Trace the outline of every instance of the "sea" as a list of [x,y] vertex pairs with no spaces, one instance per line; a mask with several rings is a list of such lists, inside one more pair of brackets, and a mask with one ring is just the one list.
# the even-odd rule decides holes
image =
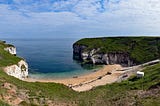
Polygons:
[[72,47],[73,43],[77,41],[79,39],[73,38],[64,38],[66,39],[61,38],[55,39],[56,38],[52,39],[3,39],[8,43],[15,45],[17,49],[17,56],[23,57],[25,59],[29,66],[29,76],[30,78],[39,79],[58,79],[69,78],[82,75],[91,73],[95,71],[99,68],[101,67],[97,66],[99,67],[92,65],[82,65],[81,62],[77,61],[73,59],[73,49]]

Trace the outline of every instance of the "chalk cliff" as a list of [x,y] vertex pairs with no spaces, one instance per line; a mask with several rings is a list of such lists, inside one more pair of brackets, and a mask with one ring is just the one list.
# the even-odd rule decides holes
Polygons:
[[13,55],[16,55],[16,47],[12,46],[7,46],[9,47],[6,47],[3,49]]
[[160,58],[160,37],[104,37],[102,38],[87,38],[81,39],[74,43],[73,46],[73,58],[76,60],[78,60],[84,63],[95,64],[120,64],[124,66],[133,66],[138,64],[142,64],[146,62],[154,60]]
[[103,53],[99,53],[100,49],[101,48],[89,50],[85,50],[87,47],[83,45],[73,45],[73,57],[75,60],[79,60],[87,63],[96,64],[120,64],[124,66],[132,66],[136,64],[130,57],[128,53],[124,52],[113,52]]
[[20,61],[16,64],[9,66],[5,67],[4,70],[7,74],[13,76],[22,80],[28,77],[28,64],[23,60]]
[[[20,58],[15,56],[15,57],[12,56],[12,59],[13,57],[16,61],[18,58],[18,61],[16,62],[13,63],[15,64],[9,65],[4,66],[4,70],[7,74],[15,77],[22,80],[28,77],[28,65],[25,60],[24,60]],[[12,45],[8,44],[7,45],[5,41],[4,44],[2,41],[1,44],[2,45],[5,47],[2,49],[10,53],[11,55],[16,55],[16,47]],[[5,54],[1,57],[3,58],[1,59],[6,59],[4,58],[3,57],[5,57]]]

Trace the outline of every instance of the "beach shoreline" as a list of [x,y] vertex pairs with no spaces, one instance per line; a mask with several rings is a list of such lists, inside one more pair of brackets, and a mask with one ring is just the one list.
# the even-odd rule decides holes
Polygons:
[[80,76],[75,76],[71,78],[59,79],[37,79],[29,78],[25,79],[25,81],[30,82],[51,82],[63,84],[71,88],[76,91],[86,91],[91,89],[95,86],[97,86],[104,85],[108,83],[112,83],[116,81],[119,77],[120,76],[125,72],[123,71],[116,71],[119,70],[123,70],[123,67],[120,65],[116,64],[114,65],[106,65],[102,67],[102,68],[97,71],[93,72],[92,73]]
[[95,87],[103,85],[110,84],[116,82],[120,82],[129,78],[131,75],[136,74],[137,71],[141,71],[145,66],[151,66],[151,65],[159,63],[160,61],[159,59],[158,59],[140,65],[129,67],[122,67],[122,66],[118,64],[112,65],[106,65],[102,68],[99,70],[89,74],[84,75],[71,78],[62,79],[52,80],[46,79],[48,80],[42,79],[36,79],[28,78],[23,81],[32,82],[51,82],[63,84],[71,88],[76,91],[81,92],[90,90],[94,88]]

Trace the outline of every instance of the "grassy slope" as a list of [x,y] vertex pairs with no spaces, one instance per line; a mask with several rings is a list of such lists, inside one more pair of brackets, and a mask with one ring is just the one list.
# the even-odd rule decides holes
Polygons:
[[[127,105],[129,101],[130,102],[134,102],[138,105],[146,105],[146,106],[152,103],[152,104],[156,106],[156,105],[160,104],[160,96],[156,96],[156,94],[151,96],[150,95],[141,98],[137,92],[141,91],[139,90],[147,91],[149,90],[151,86],[157,85],[159,84],[160,86],[160,64],[155,65],[144,70],[146,76],[142,79],[137,79],[134,76],[128,80],[120,83],[116,83],[109,85],[101,86],[94,89],[90,91],[81,93],[75,92],[68,88],[62,85],[53,83],[34,83],[24,82],[17,79],[13,77],[9,77],[2,71],[0,71],[0,84],[1,86],[4,82],[8,82],[15,85],[20,89],[24,89],[29,91],[28,94],[29,94],[31,98],[37,98],[37,99],[42,97],[45,98],[50,98],[51,100],[55,100],[61,102],[67,102],[65,103],[71,102],[75,102],[80,105],[83,106],[99,105],[103,106],[110,105]],[[2,90],[0,93],[3,93]],[[145,102],[145,101],[149,101],[150,102]],[[41,93],[36,93],[39,92]]]
[[7,45],[9,44],[5,44],[1,42],[0,43],[0,67],[9,65],[16,64],[22,59],[18,57],[16,57],[14,56],[9,54],[8,52],[4,51],[4,48],[9,46]]
[[86,50],[90,50],[94,48],[101,48],[100,53],[115,52],[125,52],[129,53],[131,58],[132,58],[138,63],[142,63],[146,62],[159,58],[160,50],[160,37],[107,37],[103,38],[89,38],[81,39],[74,44],[83,45],[87,46]]
[[0,102],[0,106],[10,106],[8,104],[1,101]]
[[[63,85],[59,84],[51,83],[43,83],[35,82],[37,83],[26,82],[22,81],[11,76],[9,78],[1,69],[0,72],[0,84],[4,84],[2,83],[7,82],[12,84],[18,87],[18,89],[21,89],[28,90],[29,96],[35,98],[33,97],[38,98],[44,97],[46,98],[57,99],[65,101],[69,100],[75,96],[76,96],[77,93],[73,91],[67,87]],[[40,92],[40,94],[37,94],[37,92]]]
[[[29,91],[27,92],[30,98],[29,100],[32,101],[33,99],[48,98],[53,101],[63,102],[68,103],[70,104],[75,103],[81,106],[95,106],[99,105],[101,106],[122,105],[124,106],[129,104],[130,103],[141,106],[141,105],[150,106],[150,105],[155,106],[159,104],[160,104],[160,96],[156,94],[160,94],[160,91],[154,95],[149,95],[143,96],[138,92],[144,92],[144,93],[151,90],[150,88],[155,85],[160,85],[160,64],[158,64],[151,67],[149,67],[142,71],[145,71],[145,77],[142,79],[138,79],[134,76],[128,80],[120,83],[116,83],[108,85],[98,87],[90,91],[81,93],[76,92],[63,85],[59,84],[51,83],[41,83],[35,82],[37,83],[25,82],[17,79],[6,74],[0,68],[0,86],[1,86],[6,82],[10,83],[16,86],[19,90],[21,89]],[[1,48],[0,51],[2,57],[4,62],[5,60],[5,64],[1,64],[4,65],[16,63],[19,58],[10,55]],[[1,88],[0,91],[0,95],[1,95],[5,94],[6,90],[5,88]],[[3,63],[1,58],[0,63],[0,64]],[[5,57],[5,56],[9,56],[10,57]]]

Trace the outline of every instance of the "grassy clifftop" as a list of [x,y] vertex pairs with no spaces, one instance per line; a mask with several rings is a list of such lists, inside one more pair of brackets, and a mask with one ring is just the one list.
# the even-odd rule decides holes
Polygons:
[[82,39],[73,44],[76,45],[85,45],[87,48],[84,50],[90,50],[98,48],[100,48],[100,49],[99,53],[103,53],[102,54],[110,52],[124,52],[129,54],[131,58],[135,60],[136,62],[141,63],[147,62],[158,58],[160,57],[160,37],[105,37],[101,38],[88,38]]
[[7,45],[4,41],[0,41],[0,67],[11,65],[16,64],[21,60],[23,59],[12,55],[6,51],[5,52],[4,48],[12,46],[13,47],[15,46],[8,44]]
[[[8,76],[0,67],[0,105],[5,106],[9,106],[4,102],[6,102],[10,104],[13,104],[8,102],[20,101],[19,106],[36,106],[40,105],[45,106],[52,104],[56,106],[90,106],[99,106],[97,105],[104,106],[126,106],[130,105],[137,106],[158,106],[160,103],[160,64],[156,65],[147,67],[143,70],[145,74],[144,78],[140,79],[138,79],[134,76],[128,80],[118,83],[109,84],[104,86],[97,87],[90,91],[80,93],[76,92],[69,88],[65,86],[60,84],[50,83],[46,83],[34,82],[36,83],[22,81],[11,76]],[[5,66],[11,64],[16,63],[20,58],[11,55],[7,52],[4,51],[4,46],[0,44],[0,57],[1,55],[0,64],[1,66]]]

